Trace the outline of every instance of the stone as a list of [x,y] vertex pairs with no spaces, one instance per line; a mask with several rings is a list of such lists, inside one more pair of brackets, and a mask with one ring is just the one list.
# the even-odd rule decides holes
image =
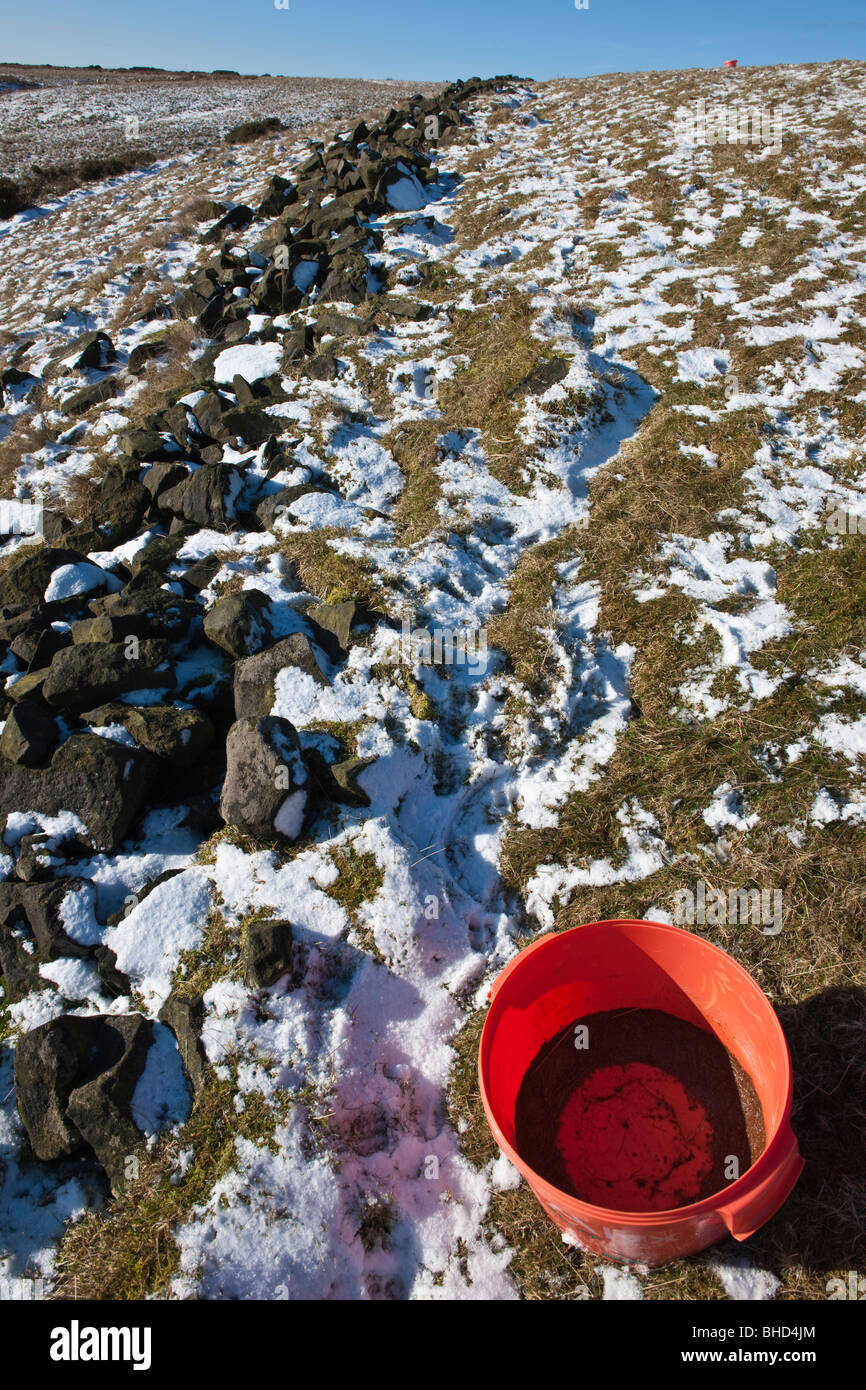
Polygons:
[[286,974],[294,976],[293,933],[291,923],[284,920],[253,920],[246,927],[241,953],[244,980],[248,987],[256,989],[269,988]]
[[59,728],[53,716],[39,704],[29,701],[21,701],[10,711],[0,738],[0,757],[14,763],[30,766],[35,766],[42,762],[59,737]]
[[221,420],[231,439],[240,439],[246,447],[256,449],[270,438],[283,432],[286,427],[285,419],[267,414],[259,405],[243,405],[225,412]]
[[9,650],[29,667],[35,670],[49,665],[57,651],[70,644],[68,634],[64,632],[59,632],[50,626],[40,617],[35,622],[30,624],[9,643]]
[[132,538],[138,531],[152,500],[151,495],[144,486],[132,478],[127,477],[108,489],[104,482],[90,521],[105,539],[105,548],[113,548]]
[[276,697],[275,684],[278,673],[287,667],[295,667],[305,672],[318,684],[324,687],[328,682],[317,661],[310,639],[304,633],[294,633],[256,655],[237,661],[234,670],[234,693],[235,715],[238,720],[270,714]]
[[353,338],[367,335],[375,330],[376,324],[371,318],[361,319],[331,311],[327,311],[319,315],[313,327],[314,336],[317,341],[326,335]]
[[144,802],[157,765],[150,755],[138,749],[118,744],[91,734],[74,734],[56,750],[47,769],[35,769],[13,764],[0,763],[0,804],[6,814],[15,811],[36,812],[51,816],[67,811],[76,815],[84,825],[86,835],[93,849],[113,852],[122,841]]
[[142,485],[146,490],[152,501],[156,502],[162,492],[178,485],[187,479],[189,475],[187,464],[168,460],[154,461],[142,476]]
[[[369,626],[371,615],[365,607],[352,600],[334,604],[322,602],[312,604],[307,610],[308,619],[330,636],[335,641],[337,649],[334,656],[345,656],[353,642],[357,628]],[[327,651],[328,647],[327,640],[322,640],[321,644]]]
[[59,408],[65,415],[78,415],[86,413],[94,406],[111,399],[120,393],[123,388],[122,378],[117,374],[113,374],[96,383],[87,386],[76,392],[62,401]]
[[86,334],[76,342],[75,347],[76,351],[80,350],[79,354],[73,364],[79,370],[86,368],[104,370],[116,359],[116,350],[109,336],[101,331]]
[[255,214],[251,208],[243,204],[239,204],[229,210],[203,235],[202,240],[206,242],[218,242],[225,231],[236,231],[244,229],[254,220]]
[[343,804],[359,806],[370,806],[370,798],[357,781],[359,774],[376,760],[353,758],[329,765],[329,771],[334,784],[327,789],[330,798]]
[[0,973],[2,973],[5,994],[4,1003],[18,1003],[33,992],[51,988],[50,982],[42,978],[39,973],[39,963],[37,957],[27,950],[22,940],[5,927],[0,926]]
[[125,642],[76,644],[57,653],[50,666],[42,691],[46,703],[56,708],[84,708],[110,700],[119,694],[139,689],[162,688],[173,685],[174,672],[171,648],[165,640],[128,638]]
[[332,381],[338,378],[342,373],[341,363],[333,353],[323,352],[315,356],[305,363],[302,369],[305,375],[311,380],[324,381]]
[[226,528],[235,518],[235,500],[240,490],[242,480],[240,471],[228,465],[216,463],[202,465],[183,483],[161,494],[159,505],[199,527]]
[[93,951],[93,958],[101,982],[106,993],[115,998],[121,998],[128,997],[131,992],[131,983],[129,979],[117,966],[115,952],[105,944],[98,944]]
[[94,727],[119,724],[127,730],[138,745],[157,757],[178,767],[188,767],[199,761],[214,740],[214,729],[211,721],[197,710],[158,705],[134,706],[117,703],[109,703],[83,713],[81,718]]
[[136,345],[130,352],[126,370],[133,375],[140,375],[151,361],[157,360],[168,355],[170,351],[170,344],[166,338],[147,340]]
[[90,609],[97,616],[109,616],[121,629],[128,624],[130,631],[123,636],[135,635],[141,630],[136,626],[133,630],[133,619],[143,624],[145,634],[151,636],[162,634],[174,640],[180,637],[187,631],[193,618],[199,614],[198,605],[166,589],[143,586],[135,590],[125,589],[122,593],[110,595],[103,599],[91,600]]
[[333,491],[316,484],[308,483],[283,487],[276,491],[267,495],[255,508],[255,515],[265,529],[271,529],[281,516],[287,512],[291,504],[301,497],[313,492],[325,493],[334,497]]
[[278,175],[273,175],[269,181],[268,188],[266,193],[256,212],[256,218],[261,219],[272,218],[277,216],[288,206],[298,201],[298,192],[296,187],[288,180]]
[[68,895],[83,890],[93,896],[93,886],[79,879],[63,878],[45,882],[29,883],[20,887],[20,900],[35,941],[37,958],[45,963],[61,958],[87,958],[90,954],[89,948],[69,936],[65,928],[63,916],[63,905]]
[[290,365],[313,353],[314,347],[313,331],[311,325],[305,325],[284,335],[283,342],[284,353],[283,358],[284,365]]
[[269,601],[264,594],[252,589],[219,598],[204,616],[204,632],[209,640],[237,659],[257,653],[272,641]]
[[405,321],[423,321],[431,317],[435,311],[434,306],[405,296],[395,294],[383,296],[377,306],[394,318]]
[[148,461],[177,460],[181,453],[180,447],[175,440],[164,433],[153,429],[137,429],[124,432],[120,437],[120,445],[123,452],[129,457],[139,461]]
[[17,1108],[36,1157],[44,1162],[83,1153],[89,1147],[106,1170],[114,1191],[123,1189],[125,1158],[138,1150],[143,1137],[131,1118],[131,1101],[153,1039],[153,1025],[141,1014],[84,1016],[66,1015],[36,1027],[19,1038],[14,1057],[14,1078]]
[[220,813],[224,821],[235,829],[255,839],[273,840],[283,838],[293,842],[301,832],[309,793],[309,775],[301,753],[297,733],[290,721],[274,716],[263,716],[238,720],[229,731],[226,747],[227,769],[220,802]]
[[507,394],[509,399],[541,394],[560,381],[568,374],[570,363],[566,358],[555,356],[542,362],[516,384]]
[[172,992],[164,1002],[159,1012],[159,1020],[167,1025],[175,1036],[183,1063],[194,1094],[199,1094],[206,1083],[208,1062],[201,1038],[201,1033],[204,1020],[204,1005],[201,995],[187,996]]
[[86,556],[70,548],[45,546],[14,564],[0,579],[0,608],[7,606],[16,611],[32,607],[38,607],[48,620],[66,605],[62,603],[44,604],[43,597],[55,569],[71,564],[86,563]]

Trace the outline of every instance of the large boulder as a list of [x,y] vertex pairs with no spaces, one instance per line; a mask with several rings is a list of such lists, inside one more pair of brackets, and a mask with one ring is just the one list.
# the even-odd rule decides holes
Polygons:
[[56,816],[62,811],[73,812],[84,824],[87,837],[94,849],[113,852],[122,841],[145,799],[157,766],[150,755],[141,750],[116,743],[92,734],[75,734],[57,749],[48,768],[43,770],[12,764],[0,764],[0,805],[6,814],[16,811]]
[[[91,907],[95,893],[92,885],[80,879],[61,878],[46,882],[2,885],[9,900],[16,900],[26,917],[33,939],[37,959],[43,963],[63,958],[83,959],[90,955],[89,947],[70,936],[66,928],[66,914],[74,916],[76,900],[89,899]],[[73,903],[66,903],[71,894]]]
[[278,673],[287,667],[296,667],[312,677],[319,685],[326,686],[328,682],[317,661],[312,644],[306,634],[294,633],[256,655],[237,661],[234,670],[234,692],[235,714],[238,720],[270,714],[275,700],[275,683]]
[[59,728],[53,716],[39,704],[25,700],[14,706],[7,718],[0,739],[0,756],[8,761],[32,767],[42,762],[59,737]]
[[225,528],[237,518],[235,504],[242,485],[242,476],[237,469],[229,465],[214,463],[203,465],[180,484],[161,493],[159,501],[161,507],[200,527]]
[[238,720],[229,731],[226,748],[227,770],[220,802],[220,813],[224,821],[239,831],[256,839],[296,839],[300,833],[307,807],[310,778],[301,752],[296,730],[289,721],[274,715]]
[[209,640],[236,658],[246,657],[262,650],[272,639],[269,603],[265,595],[256,590],[246,590],[219,598],[204,618],[204,631]]
[[172,685],[174,678],[171,647],[163,640],[130,638],[123,642],[81,643],[64,649],[57,653],[50,666],[42,690],[43,697],[49,705],[58,708],[84,708],[110,700],[120,694],[139,689],[162,688]]
[[[36,607],[42,604],[45,592],[56,569],[73,564],[87,565],[85,556],[71,549],[44,546],[12,566],[0,579],[0,608],[8,608],[16,612]],[[54,609],[62,609],[63,603],[45,605],[46,616],[54,616]]]
[[[124,639],[131,635],[157,635],[162,633],[174,640],[183,635],[199,612],[198,605],[166,588],[154,584],[134,589],[127,587],[123,592],[90,601],[89,608],[98,617],[108,615],[116,626],[111,629]],[[116,639],[106,637],[107,629],[99,627],[88,641],[99,642]]]
[[162,760],[179,767],[187,767],[199,761],[214,739],[214,729],[211,721],[197,710],[158,705],[137,707],[118,703],[109,703],[84,713],[81,717],[90,725],[97,728],[120,724],[133,737],[138,745]]
[[153,1025],[142,1014],[85,1016],[65,1015],[40,1026],[20,1037],[15,1051],[14,1074],[17,1108],[37,1158],[46,1161],[87,1152],[88,1146],[107,1171],[113,1190],[121,1191],[126,1181],[126,1160],[139,1149],[143,1136],[131,1117],[131,1102],[153,1040]]

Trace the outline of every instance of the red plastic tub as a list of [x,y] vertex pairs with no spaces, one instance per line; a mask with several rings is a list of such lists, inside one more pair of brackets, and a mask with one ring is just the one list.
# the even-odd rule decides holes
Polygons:
[[[671,925],[635,920],[614,920],[588,924],[557,934],[547,934],[517,955],[495,979],[479,1050],[479,1085],[487,1118],[499,1148],[527,1180],[541,1204],[559,1228],[590,1250],[610,1258],[656,1266],[700,1250],[729,1235],[743,1241],[764,1224],[786,1200],[804,1167],[790,1123],[792,1071],[785,1037],[771,1004],[752,977],[726,953],[696,935]],[[551,1185],[525,1162],[515,1145],[515,1104],[523,1078],[541,1048],[567,1025],[589,1014],[621,1008],[658,1009],[715,1034],[750,1076],[762,1108],[766,1143],[758,1159],[724,1190],[690,1205],[648,1212],[618,1211],[588,1204]]]

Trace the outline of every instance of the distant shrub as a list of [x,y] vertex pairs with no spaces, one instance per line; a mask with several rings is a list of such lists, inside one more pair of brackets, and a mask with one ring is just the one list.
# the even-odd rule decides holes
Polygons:
[[263,136],[284,128],[283,123],[279,118],[272,117],[259,120],[244,122],[233,128],[228,132],[225,138],[228,144],[246,143]]
[[0,219],[8,219],[25,209],[29,205],[17,183],[3,176],[0,180]]
[[28,177],[17,182],[7,178],[0,178],[0,219],[8,218],[35,205],[43,198],[60,196],[84,184],[122,175],[153,163],[156,157],[151,151],[132,149],[111,158],[89,159],[44,167],[34,164]]

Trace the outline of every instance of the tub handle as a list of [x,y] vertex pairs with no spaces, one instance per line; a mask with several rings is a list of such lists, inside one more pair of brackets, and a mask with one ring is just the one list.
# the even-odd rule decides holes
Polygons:
[[789,1195],[799,1178],[804,1166],[793,1131],[789,1127],[786,1151],[777,1164],[764,1180],[729,1205],[720,1207],[719,1212],[731,1235],[738,1241],[744,1241],[756,1232],[779,1208]]

